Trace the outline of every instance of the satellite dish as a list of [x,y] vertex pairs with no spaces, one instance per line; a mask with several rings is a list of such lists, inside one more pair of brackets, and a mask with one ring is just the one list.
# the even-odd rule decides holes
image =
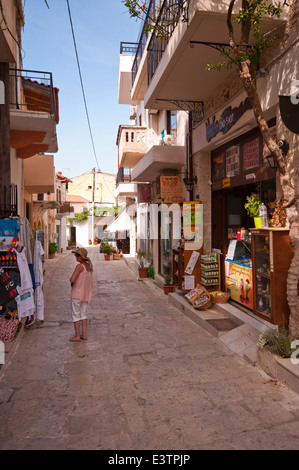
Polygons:
[[169,145],[173,145],[174,143],[174,137],[171,135],[166,135],[163,139],[164,144]]

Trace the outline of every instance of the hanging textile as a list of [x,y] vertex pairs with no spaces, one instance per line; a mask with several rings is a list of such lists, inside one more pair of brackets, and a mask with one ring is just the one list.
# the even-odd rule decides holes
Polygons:
[[26,255],[27,261],[29,265],[32,264],[32,255],[30,241],[33,237],[33,236],[30,224],[27,218],[21,216],[17,216],[16,219],[18,223],[19,227],[18,238],[19,243],[26,248]]
[[21,252],[14,249],[13,251],[16,253],[17,258],[17,262],[20,274],[21,285],[17,287],[19,295],[16,299],[17,304],[18,308],[18,318],[20,319],[24,317],[34,315],[35,311],[34,295],[32,279],[27,261],[26,254],[26,249],[24,246]]
[[44,319],[44,306],[43,283],[43,270],[42,259],[45,252],[40,241],[35,239],[34,248],[34,267],[35,289],[35,296],[36,318],[41,321],[45,320]]

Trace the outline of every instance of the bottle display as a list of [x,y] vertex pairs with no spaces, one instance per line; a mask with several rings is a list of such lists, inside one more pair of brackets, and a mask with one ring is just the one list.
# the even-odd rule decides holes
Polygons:
[[267,209],[264,203],[262,203],[260,207],[260,211],[261,225],[262,228],[268,227],[268,220],[267,213]]

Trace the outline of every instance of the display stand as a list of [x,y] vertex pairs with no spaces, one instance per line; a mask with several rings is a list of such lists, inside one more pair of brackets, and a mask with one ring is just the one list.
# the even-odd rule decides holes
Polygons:
[[201,260],[201,283],[206,289],[211,290],[220,290],[221,285],[220,264],[220,257],[219,253],[211,253],[206,255],[202,255]]
[[174,285],[180,290],[186,293],[193,289],[196,285],[201,283],[201,257],[202,249],[198,250],[185,250],[182,244],[178,249],[173,249],[173,275]]
[[253,296],[255,314],[275,325],[288,325],[289,310],[287,300],[287,277],[289,268],[293,255],[293,251],[290,244],[289,233],[289,229],[277,228],[264,228],[262,229],[252,229],[252,252],[254,281],[253,285],[254,289]]

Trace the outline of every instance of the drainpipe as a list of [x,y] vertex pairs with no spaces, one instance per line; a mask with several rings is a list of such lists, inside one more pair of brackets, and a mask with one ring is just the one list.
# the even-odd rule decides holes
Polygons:
[[193,154],[192,145],[192,114],[193,113],[189,112],[189,122],[188,143],[188,164],[187,168],[188,176],[189,181],[192,182],[192,183],[189,190],[189,200],[192,201],[194,200],[194,195],[193,174],[193,163],[192,152]]

